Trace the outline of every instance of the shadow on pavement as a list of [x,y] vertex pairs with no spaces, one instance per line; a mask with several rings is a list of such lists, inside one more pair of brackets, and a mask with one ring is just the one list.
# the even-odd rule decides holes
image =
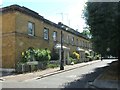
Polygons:
[[[95,71],[84,75],[83,73],[82,78],[81,77],[79,79],[75,80],[76,81],[70,82],[70,83],[67,83],[64,85],[64,89],[63,90],[68,88],[89,88],[89,85],[88,84],[89,82],[93,82],[100,74],[102,74],[109,66],[111,63],[108,64],[108,66],[105,66],[105,67],[100,67],[100,68],[97,68],[94,70]],[[93,90],[101,90],[101,89],[93,89]],[[104,90],[103,88],[102,90]],[[113,63],[113,62],[112,62]],[[106,90],[106,89],[105,90]]]

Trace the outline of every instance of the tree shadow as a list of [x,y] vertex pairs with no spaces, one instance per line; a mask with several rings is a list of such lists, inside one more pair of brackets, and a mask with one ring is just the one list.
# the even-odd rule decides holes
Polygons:
[[[88,86],[87,86],[89,82],[93,82],[98,76],[104,72],[105,72],[105,71],[109,66],[110,65],[112,64],[110,62],[108,65],[103,67],[99,67],[93,70],[95,71],[92,72],[87,74],[83,74],[81,79],[81,76],[76,80],[72,82],[68,83],[67,82],[64,86],[63,84],[64,88],[63,90],[69,88],[88,88]],[[113,62],[112,61],[112,63],[113,63]]]

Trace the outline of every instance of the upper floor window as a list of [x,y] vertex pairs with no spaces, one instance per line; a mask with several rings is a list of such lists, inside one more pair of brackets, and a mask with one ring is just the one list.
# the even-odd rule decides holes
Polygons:
[[44,29],[44,39],[47,40],[49,39],[49,29],[45,28]]
[[86,42],[84,42],[84,46],[86,49]]
[[83,41],[81,39],[80,41],[80,47],[84,46],[83,45]]
[[64,38],[65,40],[64,36],[64,33],[62,33],[62,43],[64,43]]
[[35,27],[34,23],[30,22],[28,22],[28,35],[34,36],[35,31]]
[[53,33],[53,41],[57,41],[57,32],[55,30]]
[[76,39],[76,46],[78,46],[78,39]]
[[70,38],[68,34],[67,38],[67,42],[69,45],[70,41]]
[[84,48],[85,46],[85,44],[83,40],[82,45]]
[[79,42],[79,46],[81,46],[81,39]]
[[71,42],[73,46],[74,44],[74,37],[72,37],[72,42]]

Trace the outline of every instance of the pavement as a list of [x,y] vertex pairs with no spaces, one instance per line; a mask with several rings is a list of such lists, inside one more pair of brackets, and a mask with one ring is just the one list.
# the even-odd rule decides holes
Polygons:
[[[49,68],[45,70],[39,71],[28,73],[20,74],[16,75],[12,75],[0,77],[0,81],[1,81],[5,82],[3,81],[9,82],[13,81],[22,82],[36,79],[40,79],[46,77],[57,74],[71,70],[82,67],[92,64],[99,62],[101,62],[101,60],[94,60],[96,61],[85,62],[77,64],[72,65],[68,65],[64,66],[64,70],[60,70],[60,69],[59,67],[52,69],[54,68]],[[90,82],[86,88],[92,88],[96,90],[101,90],[101,88],[108,88],[112,90],[120,90],[120,81],[118,80],[112,80],[108,79],[108,80],[101,79],[101,76],[102,78],[105,72],[107,74],[105,70],[101,75],[100,75],[92,82]]]
[[6,82],[12,81],[16,81],[20,82],[27,81],[33,79],[38,79],[42,78],[56,74],[57,74],[71,70],[81,67],[85,67],[84,66],[99,62],[102,60],[94,60],[96,61],[85,62],[77,64],[71,65],[66,65],[64,66],[64,70],[60,70],[60,68],[59,67],[52,69],[54,68],[49,68],[45,70],[37,71],[29,73],[20,74],[16,75],[12,75],[0,77],[0,81],[8,81]]

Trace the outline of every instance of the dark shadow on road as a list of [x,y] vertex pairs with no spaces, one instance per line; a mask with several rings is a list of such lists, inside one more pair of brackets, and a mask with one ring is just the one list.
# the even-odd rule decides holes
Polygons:
[[[78,79],[72,82],[68,83],[67,82],[64,86],[65,90],[68,88],[89,88],[87,87],[86,87],[88,83],[88,82],[92,82],[102,73],[109,67],[109,64],[112,64],[110,63],[109,62],[108,66],[97,68],[94,70],[95,71],[84,75],[83,73],[82,78],[80,76],[80,79]],[[63,90],[64,90],[64,89],[63,88]],[[98,90],[99,90],[99,89],[98,88]]]

